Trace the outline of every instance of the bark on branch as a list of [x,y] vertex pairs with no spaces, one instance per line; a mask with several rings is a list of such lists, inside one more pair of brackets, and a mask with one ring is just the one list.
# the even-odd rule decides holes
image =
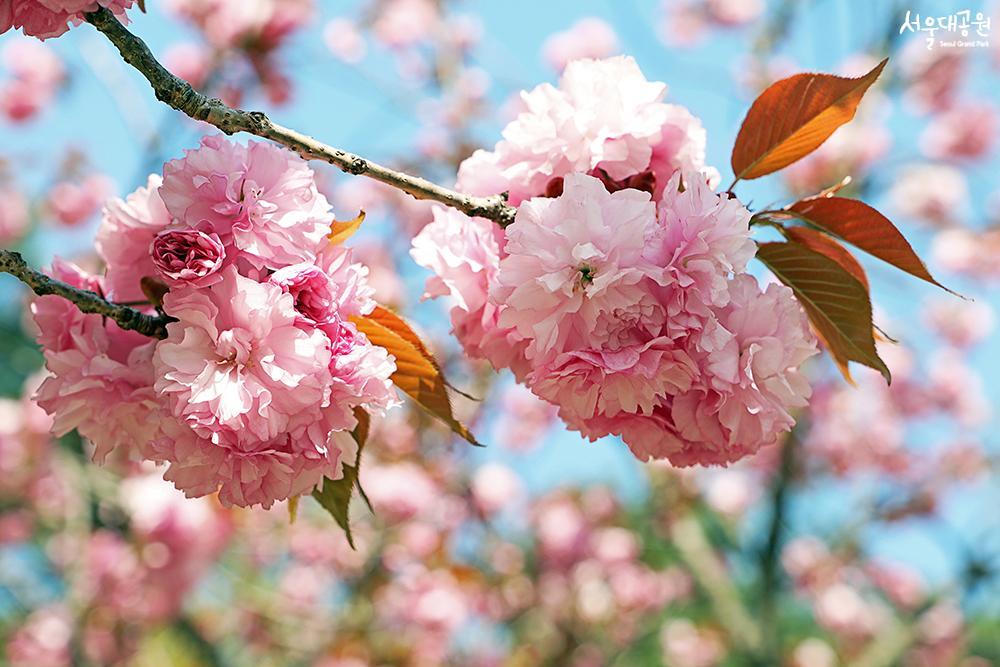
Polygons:
[[173,320],[168,317],[159,317],[146,314],[127,306],[110,302],[97,293],[77,288],[31,268],[18,252],[0,249],[0,273],[8,273],[25,283],[39,296],[54,295],[62,297],[74,303],[81,312],[97,314],[113,319],[121,328],[135,331],[144,335],[161,339],[167,337],[166,324]]
[[503,194],[484,197],[470,196],[442,187],[424,179],[396,171],[351,153],[324,144],[311,137],[273,122],[263,113],[232,108],[215,98],[210,98],[198,92],[186,81],[172,74],[159,63],[144,42],[124,27],[109,9],[101,8],[86,15],[86,19],[115,45],[125,61],[141,73],[150,83],[158,99],[186,115],[213,125],[226,134],[245,132],[279,143],[305,158],[325,161],[350,174],[363,175],[401,190],[418,199],[433,200],[454,208],[468,215],[487,218],[504,227],[513,222],[516,209],[508,205]]

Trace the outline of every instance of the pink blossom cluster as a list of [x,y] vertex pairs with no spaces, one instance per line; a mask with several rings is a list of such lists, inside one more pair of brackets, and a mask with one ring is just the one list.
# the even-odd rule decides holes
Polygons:
[[968,205],[969,197],[969,189],[966,177],[961,170],[949,165],[933,163],[917,163],[905,167],[899,171],[888,193],[889,197],[894,209],[903,216],[914,221],[934,227],[947,227],[955,225]]
[[702,40],[709,28],[731,29],[745,26],[755,21],[764,13],[765,7],[763,0],[686,0],[674,1],[666,0],[662,3],[661,37],[667,44],[675,46],[692,46]]
[[148,303],[147,292],[166,289],[161,309],[172,318],[166,339],[156,340],[119,328],[112,320],[78,312],[73,304],[54,296],[37,298],[32,308],[50,375],[38,390],[39,404],[54,417],[57,434],[74,428],[94,443],[98,462],[117,448],[169,465],[164,476],[190,497],[215,493],[228,505],[263,505],[311,491],[324,477],[340,478],[343,464],[354,464],[357,447],[349,432],[356,425],[355,408],[382,411],[397,401],[389,380],[396,363],[384,348],[372,345],[350,320],[375,308],[365,266],[353,261],[351,251],[327,239],[333,215],[305,162],[290,152],[265,143],[236,144],[215,135],[150,177],[147,186],[107,204],[96,244],[107,269],[98,277],[61,262],[54,266],[55,277],[122,303]]
[[[979,340],[990,335],[993,313],[984,303],[942,300],[931,304],[924,314],[928,325],[939,337],[940,348],[920,359],[901,346],[879,345],[879,352],[893,373],[893,384],[888,387],[874,370],[858,368],[853,374],[855,386],[847,386],[837,378],[818,383],[810,402],[810,427],[802,442],[807,452],[808,468],[843,478],[875,470],[883,481],[907,482],[916,488],[913,501],[892,512],[924,514],[934,509],[939,491],[958,479],[975,479],[985,466],[983,447],[975,433],[989,420],[990,410],[983,394],[983,379],[964,356]],[[907,445],[915,430],[930,422],[940,431],[938,445],[917,455]]]
[[596,17],[584,17],[564,31],[556,33],[547,38],[542,48],[544,58],[548,65],[560,72],[572,61],[584,58],[605,58],[613,55],[619,51],[619,41],[614,29],[605,21]]
[[208,40],[217,48],[228,48],[245,47],[261,51],[267,51],[275,48],[283,42],[288,35],[309,21],[315,11],[314,0],[259,0],[249,3],[242,0],[168,0],[167,5],[175,14],[188,20],[200,29]]
[[963,227],[943,230],[934,237],[931,250],[933,259],[946,270],[981,280],[994,281],[1000,279],[1000,265],[995,261],[1000,251],[1000,228],[992,227],[982,230],[975,230]]
[[989,155],[995,145],[1000,126],[1000,115],[995,106],[988,103],[966,102],[959,103],[937,115],[923,132],[920,139],[921,149],[929,156],[936,159],[967,160],[976,160]]
[[123,18],[125,11],[134,4],[135,0],[7,0],[0,5],[0,35],[11,29],[21,29],[26,34],[42,39],[60,36],[68,30],[70,24],[77,24],[83,21],[83,15],[103,7],[110,9]]
[[11,667],[62,667],[72,664],[71,643],[73,632],[72,619],[68,609],[63,604],[54,604],[36,609],[10,637],[6,646],[5,656]]
[[647,81],[632,57],[619,56],[601,60],[579,60],[567,65],[558,87],[546,83],[521,94],[522,111],[508,124],[493,151],[478,150],[459,166],[458,187],[467,193],[481,195],[508,192],[511,205],[518,205],[527,198],[560,192],[562,177],[572,173],[589,173],[606,181],[611,189],[633,187],[660,195],[675,169],[703,171],[713,183],[718,177],[716,170],[704,166],[706,135],[700,121],[682,106],[661,102],[668,88],[664,83]]
[[381,622],[394,633],[412,638],[413,644],[412,652],[423,659],[422,664],[440,664],[446,662],[450,643],[457,629],[471,615],[469,606],[476,598],[448,568],[428,569],[422,564],[412,564],[398,572],[391,584],[380,591],[375,603]]
[[[782,564],[792,580],[796,593],[810,604],[817,623],[843,652],[858,651],[895,622],[897,614],[910,613],[915,615],[913,645],[907,653],[913,664],[942,665],[954,663],[963,655],[966,621],[953,595],[948,593],[934,593],[921,573],[903,563],[880,560],[859,561],[849,547],[833,549],[817,537],[797,536],[785,546],[781,555]],[[837,664],[837,653],[823,641],[812,639],[803,642],[795,649],[795,665]],[[972,658],[966,661],[979,666],[979,658]]]
[[138,617],[148,622],[162,622],[180,613],[186,595],[191,591],[227,545],[234,529],[228,514],[208,498],[189,500],[151,471],[126,478],[122,483],[120,493],[123,505],[129,516],[131,533],[139,548],[141,575],[137,583],[142,589],[142,602],[137,609],[122,610],[124,617],[134,620]]
[[718,631],[705,627],[699,627],[686,618],[668,620],[660,629],[659,638],[665,664],[684,665],[688,667],[715,667],[726,657],[726,647]]
[[496,368],[508,368],[537,395],[556,405],[566,425],[593,440],[609,434],[620,435],[639,459],[665,458],[677,465],[730,463],[772,443],[795,423],[789,410],[805,405],[810,389],[798,366],[817,351],[803,312],[788,289],[775,283],[763,288],[745,270],[756,249],[749,235],[749,211],[732,196],[713,192],[703,160],[705,135],[699,122],[687,110],[659,102],[666,86],[647,81],[629,57],[571,62],[558,89],[546,84],[523,96],[526,108],[505,130],[494,151],[476,151],[459,169],[459,187],[480,195],[507,191],[519,207],[514,223],[504,230],[488,221],[441,209],[413,242],[412,256],[435,274],[427,283],[427,296],[451,296],[453,330],[470,356],[489,360]]
[[[25,395],[17,399],[0,398],[0,500],[6,504],[25,497],[34,499],[43,494],[45,487],[51,480],[51,462],[52,440],[49,434],[53,422],[39,406],[28,398],[37,384],[37,378],[31,378],[25,387]],[[24,531],[12,521],[6,521],[0,528],[0,543],[8,543],[12,537],[21,535]],[[56,496],[49,487],[49,498]]]
[[7,246],[12,245],[18,241],[26,234],[30,227],[29,204],[28,200],[20,190],[8,184],[2,184],[0,188],[0,244]]
[[922,113],[943,111],[951,107],[956,101],[963,77],[969,66],[968,54],[959,49],[927,49],[926,44],[912,39],[900,52],[900,66],[906,80],[907,87],[904,98],[915,110]]
[[53,185],[48,194],[46,205],[47,211],[57,223],[67,226],[79,225],[91,219],[100,211],[102,203],[115,192],[114,182],[102,173],[92,173],[78,180],[63,180]]
[[[337,16],[328,21],[323,30],[323,39],[332,55],[345,63],[355,65],[365,59],[370,51],[387,55],[394,61],[398,75],[408,84],[416,87],[429,86],[451,98],[453,92],[460,93],[472,49],[480,43],[484,30],[481,19],[473,14],[454,11],[457,7],[443,5],[435,0],[381,0],[364,6],[358,16]],[[446,71],[438,68],[443,59],[450,63]]]
[[[578,499],[563,492],[553,492],[534,501],[531,513],[539,573],[534,584],[535,606],[558,618],[575,608],[583,619],[593,624],[612,624],[620,636],[635,632],[636,623],[654,610],[690,597],[693,586],[688,575],[674,567],[654,568],[641,560],[643,546],[640,536],[612,522],[621,508],[600,489],[593,489]],[[520,609],[505,609],[500,605],[501,613],[513,615]]]
[[372,21],[372,30],[376,38],[389,48],[402,49],[413,46],[428,39],[432,33],[440,28],[442,18],[439,6],[431,0],[387,0],[381,3]]
[[[849,642],[870,638],[884,628],[891,618],[889,605],[861,586],[867,582],[864,573],[848,565],[842,556],[830,552],[826,544],[813,536],[801,536],[791,541],[783,550],[780,559],[799,593],[811,603],[818,624],[834,636]],[[902,595],[922,597],[921,582],[900,581],[907,571],[897,566],[892,566],[899,578],[882,574],[887,566],[871,570],[885,585],[890,595],[897,592]],[[911,592],[903,588],[912,586],[918,589]]]
[[274,53],[315,16],[316,4],[314,0],[170,0],[165,4],[173,14],[194,26],[202,35],[205,43],[177,43],[165,54],[165,62],[171,71],[198,87],[207,84],[211,73],[216,80],[217,94],[230,106],[240,106],[251,84],[258,84],[270,103],[279,104],[287,103],[292,95],[292,80]]
[[500,396],[501,409],[493,429],[493,440],[503,445],[513,451],[524,452],[532,450],[541,445],[546,433],[557,419],[557,409],[553,405],[540,399],[521,384],[512,384],[505,388]]
[[0,112],[9,120],[16,123],[27,121],[35,117],[53,100],[65,78],[65,72],[62,62],[48,46],[27,38],[18,38],[10,41],[5,45],[0,55],[8,77],[0,82]]
[[[6,664],[22,666],[50,665],[56,667],[73,664],[66,653],[72,638],[74,653],[96,665],[127,664],[140,648],[144,633],[154,632],[177,619],[187,598],[230,541],[233,526],[229,514],[209,498],[190,500],[147,471],[125,478],[115,497],[121,501],[120,508],[128,520],[128,529],[96,527],[89,532],[58,531],[45,543],[45,551],[53,569],[71,586],[74,604],[67,608],[61,603],[52,603],[35,611],[7,640]],[[77,495],[78,489],[70,482],[72,499],[57,517],[48,519],[44,532],[86,506],[86,496]],[[71,477],[79,472],[62,469],[60,474]]]

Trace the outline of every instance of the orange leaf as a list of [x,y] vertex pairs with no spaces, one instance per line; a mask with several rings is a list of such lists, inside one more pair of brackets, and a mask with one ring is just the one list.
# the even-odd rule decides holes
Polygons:
[[887,382],[891,381],[890,371],[878,356],[873,335],[872,310],[867,288],[835,261],[827,256],[794,242],[759,243],[757,256],[774,274],[780,281],[792,289],[816,330],[840,368],[845,370],[849,361],[855,361],[880,371]]
[[[381,306],[376,306],[375,310],[366,317],[377,321],[397,333],[413,345],[441,372],[436,360],[419,337],[402,318],[392,311]],[[445,378],[444,383],[449,388],[468,399],[474,401],[481,400],[453,386]]]
[[347,221],[340,221],[334,220],[331,226],[331,230],[327,237],[332,245],[338,245],[344,242],[356,232],[364,220],[366,215],[364,211],[360,211],[359,215],[352,219]]
[[821,230],[833,235],[914,276],[951,292],[934,279],[908,242],[891,221],[875,209],[861,201],[842,197],[828,197],[799,201],[786,210],[797,218]]
[[456,433],[474,445],[479,445],[472,433],[454,417],[449,396],[446,389],[447,385],[439,366],[420,339],[402,319],[387,309],[379,307],[369,316],[352,318],[359,331],[363,332],[373,344],[383,347],[395,356],[397,369],[391,377],[392,381],[427,411],[445,422]]
[[422,340],[402,318],[393,311],[381,306],[376,306],[372,313],[366,316],[367,318],[375,321],[390,329],[412,345],[429,361],[437,367],[437,363],[435,358],[431,354],[424,344]]
[[798,243],[833,260],[865,286],[869,290],[869,283],[864,269],[854,256],[848,250],[835,240],[824,234],[813,229],[802,227],[788,227],[783,230],[789,239]]
[[864,76],[854,79],[825,74],[803,73],[778,81],[765,90],[754,102],[746,115],[736,139],[731,158],[732,169],[737,179],[753,179],[777,171],[809,154],[818,147],[839,127],[852,119],[864,94],[878,77],[887,63],[886,59]]

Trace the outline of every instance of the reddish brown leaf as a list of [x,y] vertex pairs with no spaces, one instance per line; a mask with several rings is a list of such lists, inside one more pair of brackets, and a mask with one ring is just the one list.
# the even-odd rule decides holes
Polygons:
[[912,275],[949,291],[932,277],[927,268],[899,230],[883,215],[875,209],[859,200],[840,197],[828,197],[800,201],[788,208],[789,213],[815,227],[835,236]]
[[777,171],[809,154],[818,147],[839,127],[852,119],[864,94],[877,78],[887,63],[887,58],[864,76],[854,79],[825,74],[806,73],[795,75],[772,84],[754,101],[745,118],[735,141],[731,161],[733,171],[737,179],[753,179]]
[[845,371],[849,361],[855,361],[880,371],[887,381],[891,381],[890,371],[878,356],[873,335],[872,310],[867,288],[835,261],[825,255],[794,242],[771,242],[759,244],[757,256],[774,274],[780,281],[792,289],[824,343],[838,365]]
[[803,200],[807,200],[825,197],[830,197],[834,196],[853,182],[853,179],[849,174],[836,183],[827,187],[815,194],[803,198]]
[[825,234],[809,228],[801,227],[788,227],[783,230],[789,239],[828,257],[833,260],[865,286],[866,290],[870,288],[866,274],[862,266],[850,252],[838,242]]
[[427,411],[445,422],[456,433],[475,445],[479,444],[469,430],[454,417],[449,396],[446,389],[447,384],[438,364],[421,340],[403,320],[389,310],[379,307],[369,316],[352,318],[358,329],[366,335],[373,344],[383,347],[395,356],[397,369],[392,376],[393,382]]

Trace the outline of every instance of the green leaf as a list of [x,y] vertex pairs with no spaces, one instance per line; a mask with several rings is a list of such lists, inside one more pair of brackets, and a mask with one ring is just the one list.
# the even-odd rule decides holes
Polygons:
[[355,408],[354,412],[358,422],[352,434],[358,445],[357,456],[354,465],[343,464],[343,477],[336,479],[324,478],[320,486],[312,492],[312,496],[327,510],[343,530],[351,547],[355,548],[349,522],[349,508],[354,486],[361,487],[358,481],[362,452],[368,437],[370,426],[370,419],[368,413],[361,408]]
[[774,274],[780,281],[792,289],[814,327],[838,365],[845,370],[849,361],[854,361],[878,370],[891,383],[890,371],[878,355],[874,340],[871,304],[867,288],[858,280],[831,258],[794,242],[759,243],[757,256]]

